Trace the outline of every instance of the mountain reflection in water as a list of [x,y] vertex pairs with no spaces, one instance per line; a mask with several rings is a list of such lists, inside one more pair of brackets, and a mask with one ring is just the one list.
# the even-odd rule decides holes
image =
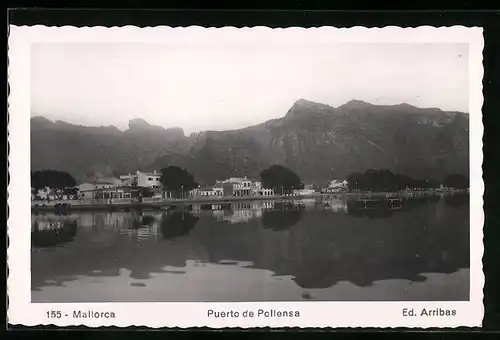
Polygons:
[[215,204],[193,205],[189,211],[74,212],[68,215],[32,215],[32,298],[34,302],[85,301],[229,301],[303,300],[305,295],[312,300],[469,300],[469,204],[468,195],[445,197],[436,196],[404,201],[401,210],[381,209],[368,211],[351,209],[347,202],[331,197],[316,200],[264,201],[240,202],[232,204]]

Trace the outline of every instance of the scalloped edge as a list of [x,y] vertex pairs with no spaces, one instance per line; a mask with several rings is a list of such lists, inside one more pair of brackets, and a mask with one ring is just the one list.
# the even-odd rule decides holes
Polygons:
[[[407,27],[394,26],[376,27],[357,26],[336,28],[329,26],[307,27],[294,27],[272,28],[264,26],[246,27],[239,28],[234,26],[216,27],[212,26],[208,27],[194,25],[181,27],[159,26],[150,26],[140,27],[131,25],[117,26],[86,26],[78,27],[67,25],[60,26],[28,25],[16,26],[10,24],[8,42],[8,120],[7,143],[8,151],[7,222],[7,240],[8,244],[7,255],[7,265],[8,274],[15,273],[7,277],[7,296],[10,300],[8,311],[8,317],[11,324],[28,326],[51,325],[57,325],[50,322],[39,322],[35,320],[22,320],[29,311],[22,308],[30,308],[33,314],[33,305],[43,306],[45,304],[33,304],[29,301],[28,305],[18,306],[20,302],[16,300],[22,293],[18,288],[18,283],[24,279],[17,274],[17,266],[13,265],[14,261],[18,262],[19,254],[25,251],[18,242],[18,237],[12,237],[17,231],[13,229],[14,217],[19,217],[20,210],[23,206],[18,200],[22,201],[14,188],[18,184],[22,184],[22,180],[18,174],[16,165],[19,161],[16,157],[20,154],[16,151],[22,144],[14,130],[25,128],[10,112],[19,110],[18,103],[12,101],[22,90],[11,69],[18,64],[17,59],[12,59],[12,45],[19,42],[12,39],[26,33],[29,39],[34,30],[43,30],[47,34],[64,30],[76,33],[81,38],[82,34],[89,32],[109,35],[119,30],[121,35],[135,34],[144,35],[153,31],[164,33],[168,31],[198,34],[229,33],[234,34],[263,32],[269,35],[288,34],[292,33],[311,38],[311,33],[331,33],[348,35],[357,34],[366,35],[360,40],[352,39],[344,41],[349,43],[366,41],[375,42],[395,42],[399,40],[394,38],[383,40],[380,36],[389,32],[402,38],[408,39],[408,34],[419,42],[419,36],[431,33],[431,39],[424,42],[441,42],[449,32],[454,31],[461,33],[467,31],[474,32],[477,44],[475,53],[479,53],[481,60],[480,65],[475,65],[477,74],[476,78],[481,79],[480,84],[474,84],[479,87],[474,89],[477,101],[473,110],[481,112],[484,101],[482,93],[482,81],[484,74],[484,70],[482,66],[482,53],[484,46],[484,41],[482,35],[482,28],[475,26],[468,27],[459,25],[437,27],[428,25]],[[401,325],[387,326],[383,324],[362,326],[324,325],[282,325],[282,321],[274,325],[264,322],[260,324],[207,326],[202,322],[194,322],[188,325],[180,326],[173,325],[169,326],[157,323],[151,324],[147,322],[129,322],[123,320],[110,324],[93,325],[88,323],[72,322],[59,323],[58,326],[73,326],[89,328],[129,327],[142,328],[175,328],[180,329],[193,328],[216,329],[225,328],[238,329],[293,328],[348,329],[370,329],[385,330],[422,328],[426,329],[454,329],[466,327],[480,327],[476,320],[472,324],[451,326],[421,325],[410,326]],[[475,151],[470,145],[471,153],[478,152],[477,159],[471,161],[471,175],[471,183],[474,174],[475,192],[476,204],[481,206],[477,209],[474,223],[481,222],[481,227],[473,237],[471,232],[471,267],[473,261],[477,261],[480,266],[476,270],[479,295],[481,306],[480,314],[481,320],[484,314],[483,299],[484,278],[482,258],[484,254],[483,237],[484,214],[483,205],[484,184],[482,174],[482,167],[472,163],[479,160],[478,164],[482,164],[483,157],[482,149],[484,129],[482,119],[476,119],[475,125],[476,132],[472,127],[472,119],[470,131],[471,141],[476,140]],[[65,39],[56,39],[45,36],[43,42],[65,42]],[[130,35],[122,39],[117,40],[123,42],[130,41]],[[308,305],[322,303],[309,301],[301,304]],[[124,304],[120,303],[116,306],[128,305],[132,307],[130,303]],[[443,35],[438,33],[443,30],[447,32]],[[264,307],[272,303],[261,303]],[[72,39],[67,41],[74,42],[74,34]],[[16,313],[13,312],[13,305],[16,309]],[[472,247],[476,248],[473,255]],[[334,304],[345,305],[345,303],[338,303]],[[360,304],[355,302],[346,304]],[[413,305],[409,301],[406,305]],[[475,238],[477,243],[472,244]],[[372,301],[366,304],[374,304]],[[230,305],[242,305],[231,303]],[[139,303],[148,305],[149,303]],[[190,303],[180,303],[185,305]]]

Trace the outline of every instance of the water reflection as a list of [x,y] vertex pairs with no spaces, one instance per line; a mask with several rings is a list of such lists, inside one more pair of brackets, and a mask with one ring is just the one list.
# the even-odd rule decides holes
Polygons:
[[31,234],[32,246],[35,248],[46,248],[59,246],[67,243],[72,242],[77,232],[77,222],[73,220],[58,220],[46,221],[41,220],[37,221],[34,221]]
[[324,208],[334,212],[343,213],[347,213],[348,209],[347,200],[344,200],[333,197],[329,197],[324,200],[323,201]]
[[259,201],[245,202],[241,202],[218,204],[192,204],[192,211],[195,213],[200,213],[206,211],[211,211],[216,220],[220,222],[225,222],[233,224],[241,223],[245,223],[253,219],[262,217],[264,211],[274,208],[275,202],[273,201]]
[[181,211],[179,212],[174,212],[163,215],[161,221],[161,231],[163,238],[168,239],[179,237],[186,235],[194,228],[199,219],[198,217],[188,212]]
[[451,195],[445,198],[445,202],[449,205],[456,208],[460,208],[468,205],[469,203],[469,195],[467,194],[457,194],[455,195]]
[[274,210],[264,212],[262,219],[262,223],[265,228],[270,228],[273,230],[284,230],[292,226],[296,225],[301,218],[302,214],[301,210],[301,206],[294,205],[293,203],[283,203],[277,203]]
[[[55,244],[62,245],[53,251],[32,251],[32,289],[42,289],[34,299],[58,299],[66,293],[75,301],[90,301],[126,298],[131,293],[128,288],[148,287],[163,278],[155,301],[230,301],[273,300],[282,295],[285,300],[315,299],[340,300],[337,289],[347,282],[363,289],[391,280],[426,284],[428,273],[450,274],[469,267],[469,219],[468,200],[462,198],[451,201],[437,197],[432,198],[405,200],[402,210],[360,211],[346,209],[347,202],[328,200],[273,202],[240,202],[236,204],[195,206],[189,211],[84,212],[67,216],[33,215],[32,239],[34,249]],[[93,285],[100,288],[84,295],[58,286],[52,296],[48,287],[85,282],[88,278],[100,278]],[[388,296],[383,291],[379,293],[343,295],[341,299],[355,299],[384,300]],[[458,290],[448,292],[451,299],[468,300],[468,280]],[[443,299],[448,298],[430,288],[412,299]],[[112,283],[121,287],[113,291],[113,297],[100,296],[100,291],[106,291],[111,276],[117,279]],[[59,228],[42,227],[45,221],[50,221]],[[131,279],[145,281],[121,285]]]

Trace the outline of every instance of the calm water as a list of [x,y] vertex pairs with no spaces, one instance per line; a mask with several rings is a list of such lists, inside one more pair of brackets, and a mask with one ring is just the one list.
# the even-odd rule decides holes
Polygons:
[[243,202],[227,205],[196,205],[188,212],[139,211],[123,212],[83,212],[66,215],[32,214],[32,302],[172,301],[384,300],[469,300],[469,200],[468,196],[435,197],[405,201],[401,211],[374,210],[369,212],[357,211],[345,202],[330,198],[285,202]]

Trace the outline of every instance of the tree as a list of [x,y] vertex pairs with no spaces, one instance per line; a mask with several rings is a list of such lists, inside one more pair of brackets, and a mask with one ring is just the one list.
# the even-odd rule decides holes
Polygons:
[[362,186],[363,174],[358,172],[356,172],[349,174],[347,178],[348,184],[348,186],[350,190],[355,190],[362,189]]
[[78,197],[78,193],[79,191],[78,187],[69,187],[64,189],[63,188],[63,193],[68,196],[74,198],[72,199],[76,199]]
[[162,176],[161,181],[163,185],[164,190],[171,192],[178,197],[188,191],[198,187],[198,183],[194,179],[193,175],[191,174],[185,169],[175,166],[169,166],[161,170]]
[[349,188],[351,189],[380,192],[387,191],[391,192],[392,191],[418,188],[427,189],[439,187],[439,182],[431,178],[425,179],[415,179],[405,175],[397,174],[392,173],[389,169],[368,169],[364,174],[358,172],[352,173],[348,176]]
[[263,187],[267,189],[272,189],[276,192],[280,192],[282,191],[288,193],[296,189],[302,189],[304,186],[301,181],[300,177],[295,173],[289,169],[283,166],[279,165],[274,165],[269,168],[262,171],[260,175],[262,182]]
[[76,183],[75,179],[67,172],[54,170],[41,170],[39,171],[31,172],[31,187],[35,190],[36,194],[40,189],[47,187],[51,188],[55,191],[60,199],[64,193],[64,190],[75,187]]
[[453,174],[448,176],[447,176],[444,181],[444,185],[451,188],[458,189],[465,189],[469,188],[469,180],[464,176],[460,174]]
[[393,191],[397,190],[397,183],[396,176],[390,171],[386,169],[382,170],[370,169],[365,172],[363,179],[364,190],[375,191]]

